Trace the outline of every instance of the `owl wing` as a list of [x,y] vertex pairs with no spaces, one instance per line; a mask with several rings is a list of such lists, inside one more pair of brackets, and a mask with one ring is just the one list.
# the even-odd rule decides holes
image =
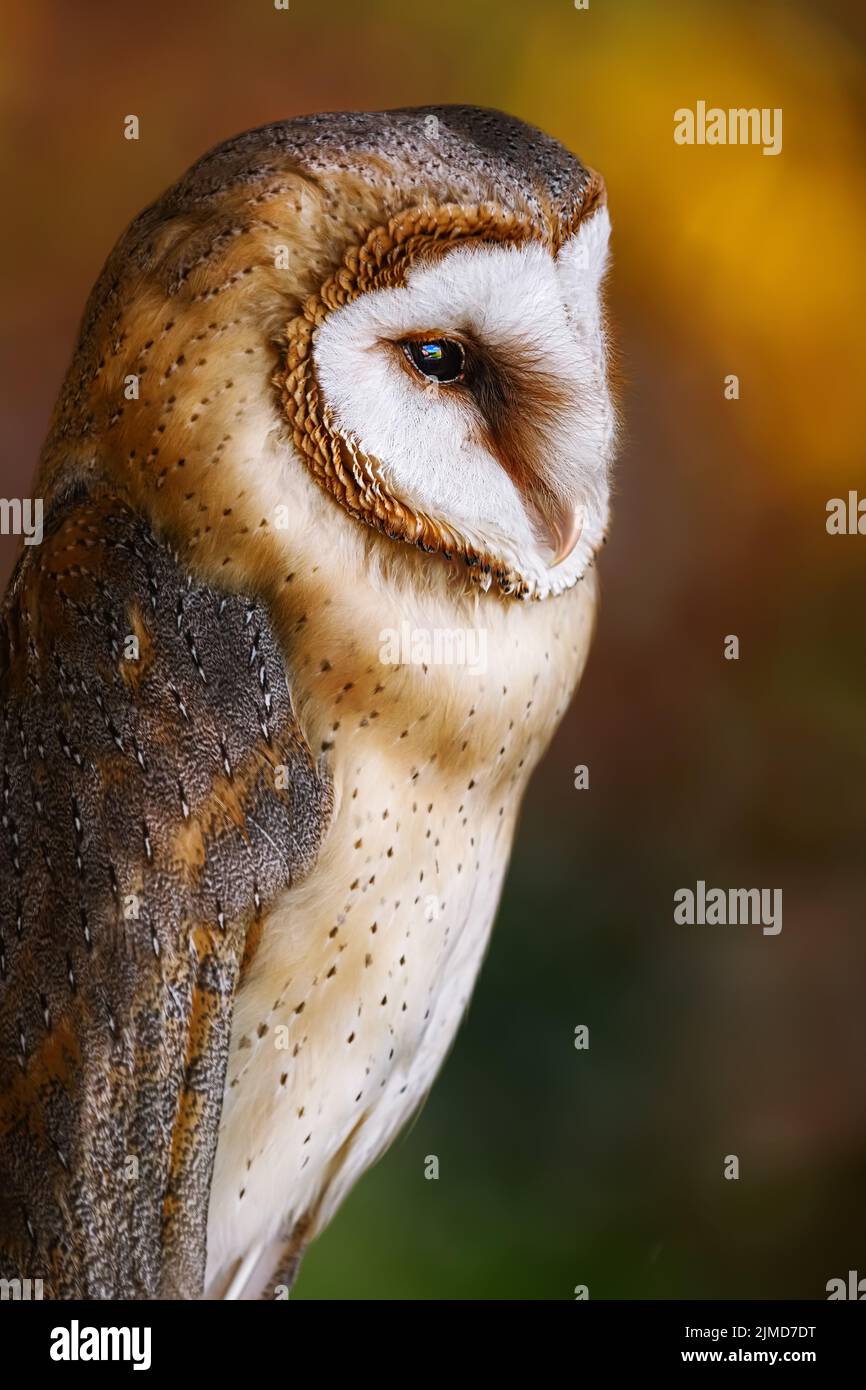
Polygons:
[[311,755],[294,716],[283,659],[266,613],[251,600],[196,584],[144,520],[116,496],[77,496],[49,520],[43,544],[26,550],[10,585],[0,623],[0,691],[3,699],[0,887],[0,1278],[42,1278],[46,1298],[197,1297],[203,1286],[208,1198],[224,1088],[234,991],[269,900],[303,875],[317,855],[331,812],[331,785]]

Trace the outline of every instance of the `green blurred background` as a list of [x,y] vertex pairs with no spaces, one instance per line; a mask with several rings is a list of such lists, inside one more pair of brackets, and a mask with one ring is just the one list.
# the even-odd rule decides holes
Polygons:
[[[866,538],[827,536],[826,501],[864,490],[866,188],[864,184],[864,17],[861,3],[592,2],[585,12],[568,0],[295,1],[282,13],[268,0],[54,4],[37,1],[5,12],[0,62],[0,176],[5,193],[1,393],[4,496],[25,495],[87,292],[123,226],[206,148],[242,129],[307,111],[458,101],[502,107],[547,129],[606,175],[615,230],[610,299],[621,359],[624,432],[611,541],[603,557],[601,626],[583,687],[530,791],[490,957],[454,1051],[419,1120],[360,1185],[304,1264],[296,1298],[570,1298],[579,1283],[595,1298],[825,1297],[826,1280],[866,1266],[866,858],[864,854]],[[671,895],[700,878],[717,885],[784,889],[784,931],[771,938],[755,927],[675,927]],[[703,99],[709,105],[783,108],[784,150],[774,159],[754,147],[676,147],[672,112]],[[140,142],[121,138],[125,114],[141,116]],[[740,1156],[740,1181],[722,1179],[724,1155]],[[727,633],[740,636],[740,661],[721,658]],[[590,790],[573,790],[574,765],[589,764]],[[723,399],[725,374],[740,376],[740,400]],[[590,1026],[590,1050],[573,1048],[576,1025]],[[439,1181],[424,1180],[426,1155],[440,1159]],[[3,579],[16,545],[2,539]]]

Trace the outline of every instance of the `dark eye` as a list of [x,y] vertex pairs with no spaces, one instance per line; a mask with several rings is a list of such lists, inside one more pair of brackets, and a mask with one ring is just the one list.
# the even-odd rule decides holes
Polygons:
[[404,352],[412,364],[425,378],[445,384],[459,381],[463,375],[465,360],[464,349],[459,342],[445,338],[407,340],[402,344]]

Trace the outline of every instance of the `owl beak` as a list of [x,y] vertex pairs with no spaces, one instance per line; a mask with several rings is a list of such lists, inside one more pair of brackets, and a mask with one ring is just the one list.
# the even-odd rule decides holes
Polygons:
[[549,564],[549,568],[555,568],[566,560],[571,554],[579,541],[583,527],[583,512],[581,507],[573,504],[563,503],[557,506],[552,516],[547,519],[547,526],[552,545],[553,557]]

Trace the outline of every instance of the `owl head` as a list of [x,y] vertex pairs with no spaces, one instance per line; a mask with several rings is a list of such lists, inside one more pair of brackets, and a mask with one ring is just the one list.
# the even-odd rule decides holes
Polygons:
[[289,326],[285,365],[277,377],[297,444],[317,479],[355,515],[397,540],[464,564],[482,586],[520,597],[542,597],[569,587],[580,578],[604,536],[608,510],[608,476],[614,440],[614,415],[608,389],[601,295],[610,226],[602,181],[551,139],[500,112],[444,107],[388,114],[389,130],[400,143],[400,158],[420,176],[423,194],[365,235]]
[[[186,533],[216,554],[240,533],[269,525],[267,516],[255,520],[250,488],[222,486],[232,461],[274,459],[274,437],[285,440],[298,466],[351,518],[392,547],[413,547],[423,560],[501,597],[545,599],[580,580],[605,535],[615,424],[608,384],[602,290],[610,228],[603,182],[556,141],[510,116],[478,108],[442,106],[364,114],[344,113],[297,118],[242,135],[211,152],[135,222],[114,251],[94,292],[45,456],[93,460],[95,437],[150,508],[161,491],[195,523]],[[134,411],[122,404],[123,382],[133,375],[142,383]]]

